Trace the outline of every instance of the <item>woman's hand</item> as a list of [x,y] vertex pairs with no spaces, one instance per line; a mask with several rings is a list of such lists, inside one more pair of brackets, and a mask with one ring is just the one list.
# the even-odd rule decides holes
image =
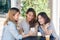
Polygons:
[[23,28],[21,27],[17,27],[17,28],[19,32],[19,34],[22,34],[23,32]]
[[47,35],[51,35],[51,34],[53,31],[52,30],[48,30],[44,33]]
[[35,33],[31,31],[27,34],[22,33],[23,38],[25,38],[33,35]]
[[31,36],[32,36],[36,33],[31,31],[28,33],[30,37]]
[[48,30],[48,28],[50,24],[48,22],[46,25],[45,24],[43,29],[46,35],[50,35],[53,31],[54,30]]

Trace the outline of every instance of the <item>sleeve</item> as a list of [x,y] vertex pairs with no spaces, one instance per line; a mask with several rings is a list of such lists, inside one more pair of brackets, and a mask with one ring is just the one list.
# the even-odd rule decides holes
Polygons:
[[17,28],[16,30],[16,26],[12,23],[9,25],[8,31],[9,29],[9,31],[17,40],[22,39],[22,35],[19,34]]
[[53,30],[52,35],[56,38],[58,38],[58,35],[57,35],[55,30],[54,27],[53,23],[51,21],[49,28],[49,30]]

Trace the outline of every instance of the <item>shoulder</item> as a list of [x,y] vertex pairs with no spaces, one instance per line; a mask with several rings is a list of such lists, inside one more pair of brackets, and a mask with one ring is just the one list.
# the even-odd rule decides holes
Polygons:
[[15,25],[12,21],[8,21],[8,25]]
[[12,28],[16,26],[12,21],[8,21],[8,28]]
[[54,30],[54,25],[52,21],[51,21],[49,26],[48,29],[50,29]]
[[7,25],[4,25],[3,32],[4,30],[7,31],[7,30],[10,31],[16,28],[15,24],[13,22],[9,21],[8,21]]
[[51,21],[49,26],[52,27],[54,27],[54,25],[52,21]]

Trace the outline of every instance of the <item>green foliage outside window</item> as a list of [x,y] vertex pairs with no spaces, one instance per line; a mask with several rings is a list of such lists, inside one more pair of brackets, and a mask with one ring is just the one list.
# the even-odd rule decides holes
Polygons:
[[50,17],[50,9],[48,7],[48,0],[23,0],[22,3],[23,4],[22,8],[21,12],[22,10],[22,16],[25,16],[26,12],[28,8],[34,8],[36,12],[37,15],[39,12],[46,12],[49,17]]

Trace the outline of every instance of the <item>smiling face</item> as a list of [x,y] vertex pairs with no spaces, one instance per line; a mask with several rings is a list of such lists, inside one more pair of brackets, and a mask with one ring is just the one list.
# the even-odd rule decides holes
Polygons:
[[38,17],[38,21],[40,24],[44,24],[45,23],[45,19],[40,15]]
[[27,20],[30,21],[34,18],[33,12],[28,12],[26,15]]

